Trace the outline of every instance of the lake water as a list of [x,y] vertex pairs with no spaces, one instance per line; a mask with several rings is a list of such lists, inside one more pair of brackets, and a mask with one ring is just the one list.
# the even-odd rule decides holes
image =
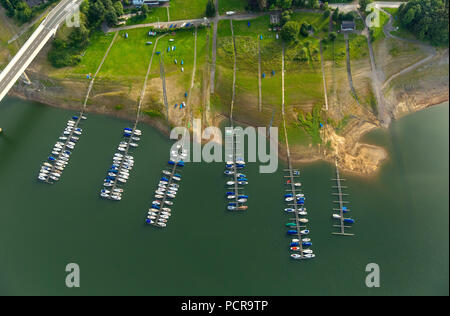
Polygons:
[[[332,236],[332,191],[334,167],[324,162],[301,166],[303,189],[307,197],[312,243],[317,257],[310,261],[292,261],[288,254],[289,241],[284,225],[289,217],[283,213],[283,165],[275,174],[258,174],[258,164],[249,164],[246,172],[250,182],[247,188],[249,211],[239,214],[225,211],[223,164],[188,164],[183,171],[183,179],[168,228],[162,230],[144,225],[144,219],[162,170],[166,165],[171,142],[151,127],[142,125],[143,134],[141,145],[135,152],[135,163],[121,203],[101,200],[98,194],[106,171],[127,121],[90,114],[83,126],[84,132],[59,183],[52,186],[38,183],[36,179],[38,170],[72,112],[10,98],[0,102],[0,126],[5,131],[0,136],[0,294],[19,295],[260,295],[449,295],[449,123],[448,103],[412,115],[393,123],[389,130],[378,130],[366,136],[364,141],[385,146],[391,156],[376,176],[367,178],[344,174],[354,217],[357,222],[353,227],[354,237]],[[65,265],[76,262],[81,269],[81,287],[68,289],[65,285]],[[366,288],[367,263],[378,263],[381,273],[381,288]]]

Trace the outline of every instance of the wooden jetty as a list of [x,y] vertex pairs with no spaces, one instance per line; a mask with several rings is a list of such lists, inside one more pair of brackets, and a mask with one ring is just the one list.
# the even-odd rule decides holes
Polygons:
[[[131,140],[132,142],[132,137],[128,137],[128,139],[125,151],[122,153],[123,157],[124,158],[129,155],[130,146]],[[139,113],[133,126],[131,134],[132,136],[136,134],[135,133],[139,119]],[[115,179],[112,187],[111,188],[111,192],[115,192],[114,191],[117,187],[119,181],[116,179]],[[118,167],[119,172],[123,169],[123,165],[125,161],[125,159],[122,159]],[[112,195],[111,193],[107,198],[108,199],[113,200]]]
[[285,138],[286,146],[288,169],[283,170],[289,174],[284,176],[285,184],[289,186],[289,190],[285,190],[292,193],[294,199],[292,204],[288,204],[294,210],[297,232],[297,238],[299,242],[300,253],[299,251],[300,259],[309,259],[303,252],[303,247],[302,236],[300,232],[300,229],[305,227],[299,224],[299,206],[297,202],[296,194],[298,194],[302,191],[301,187],[295,187],[295,180],[299,178],[300,172],[292,167],[291,160],[288,138],[285,115],[285,88],[284,84],[285,68],[285,48],[283,44],[282,49],[282,110],[283,126]]
[[231,160],[233,164],[233,168],[230,170],[233,171],[233,178],[234,184],[228,187],[233,191],[235,197],[234,200],[227,200],[228,202],[232,202],[236,203],[236,207],[239,207],[244,206],[245,202],[239,202],[239,196],[243,192],[239,192],[245,189],[243,187],[239,187],[238,180],[238,173],[240,173],[240,169],[237,169],[236,163],[239,157],[243,159],[242,154],[243,153],[237,152],[237,146],[238,142],[235,134],[233,133],[232,132],[232,137],[233,138],[225,140],[228,142],[232,141],[231,142],[232,154]]
[[337,161],[335,158],[336,174],[336,178],[330,180],[336,181],[336,185],[332,187],[338,190],[335,192],[331,193],[339,199],[332,202],[338,204],[338,208],[333,208],[333,211],[339,211],[340,219],[338,219],[339,223],[338,225],[334,224],[333,227],[339,228],[339,232],[332,232],[333,235],[354,236],[354,233],[346,233],[346,228],[351,228],[351,226],[345,225],[344,218],[344,209],[347,211],[351,211],[343,205],[350,203],[344,200],[344,196],[348,196],[349,194],[344,193],[342,189],[348,188],[340,183],[347,180],[340,177],[340,175]]
[[170,185],[175,182],[172,181],[174,181],[173,178],[176,172],[177,168],[177,163],[176,161],[172,168],[167,187],[167,190],[165,191],[164,192],[163,198],[161,200],[160,208],[159,212],[158,212],[155,220],[152,221],[154,222],[150,224],[157,227],[162,227],[157,224],[159,221],[161,217],[162,213],[162,208],[166,207],[165,205],[168,198],[168,192],[170,188]]
[[[61,154],[67,150],[67,146],[70,141],[71,143],[71,140],[74,135],[75,130],[79,128],[79,125],[81,121],[84,116],[84,108],[80,113],[77,120],[76,120],[74,125],[69,135],[65,136],[67,137],[61,150]],[[55,172],[56,172],[56,162],[53,162],[51,169],[49,173],[50,175]],[[53,184],[56,182],[53,180],[49,178],[51,177],[47,177],[45,181],[45,182],[49,184]],[[72,150],[73,149],[69,150],[72,151]],[[58,172],[61,173],[63,172]]]

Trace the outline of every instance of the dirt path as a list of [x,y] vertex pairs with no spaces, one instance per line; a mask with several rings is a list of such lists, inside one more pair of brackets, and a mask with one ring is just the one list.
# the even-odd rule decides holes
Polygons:
[[211,68],[210,89],[211,94],[214,94],[215,90],[215,75],[216,69],[217,49],[217,38],[218,26],[218,22],[217,20],[213,22],[213,27],[212,48]]
[[118,32],[116,32],[105,54],[90,83],[88,88],[83,106],[83,113],[85,109],[87,104],[88,98],[89,100],[90,93],[94,84],[94,82],[105,61],[118,35]]
[[350,55],[349,42],[348,33],[346,32],[344,32],[344,37],[346,45],[346,56],[347,70],[348,80],[351,91],[352,94],[356,101],[359,107],[361,105],[355,89],[354,86],[352,76],[350,59]]
[[394,79],[399,76],[407,73],[415,69],[431,60],[436,56],[437,52],[435,48],[431,46],[417,40],[411,39],[402,38],[391,34],[395,29],[393,25],[393,19],[392,15],[388,12],[380,8],[380,12],[381,11],[389,16],[389,22],[384,26],[383,31],[386,37],[408,42],[421,46],[429,52],[429,56],[421,60],[394,74],[383,83],[382,87],[383,91],[390,83]]
[[190,101],[195,82],[196,67],[197,61],[197,28],[195,28],[194,49],[194,54],[193,69],[192,73],[191,84],[189,89],[188,96],[186,103],[186,108],[189,108],[190,110],[190,118],[187,118],[187,121],[192,121],[193,119],[193,111],[191,106],[190,108]]
[[261,70],[261,49],[260,40],[257,39],[258,43],[258,79],[259,97],[259,103],[258,103],[260,113],[262,110],[262,84],[261,75],[262,77]]
[[322,75],[324,92],[325,106],[327,112],[329,107],[328,104],[328,99],[327,88],[325,72],[324,65],[323,51],[323,47],[322,40],[319,40],[320,48],[321,66]]
[[236,75],[237,56],[237,52],[235,39],[233,25],[233,20],[230,20],[231,30],[233,43],[234,53],[234,59],[233,76],[232,95],[231,105],[230,114],[231,125],[233,126],[233,113],[235,98]]
[[383,127],[388,127],[391,121],[391,117],[388,112],[383,94],[382,93],[382,79],[384,76],[381,70],[377,68],[375,60],[371,38],[370,33],[365,20],[361,13],[358,10],[358,13],[364,22],[364,30],[362,33],[362,35],[366,36],[368,45],[371,64],[371,82],[377,102],[378,108],[378,119]]

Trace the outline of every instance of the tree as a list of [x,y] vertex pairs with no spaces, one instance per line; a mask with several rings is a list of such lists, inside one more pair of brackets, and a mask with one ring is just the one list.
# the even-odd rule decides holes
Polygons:
[[90,28],[97,28],[103,21],[105,17],[106,10],[104,4],[99,0],[95,1],[95,2],[91,0],[89,6],[87,18],[88,24]]
[[215,16],[216,12],[215,4],[213,0],[208,0],[206,8],[206,15],[207,17],[211,17]]
[[[117,24],[118,22],[118,18],[116,13],[114,9],[112,8],[111,8],[107,10],[105,14],[105,19],[106,23],[110,26],[113,26]],[[145,4],[144,7],[146,7]]]
[[80,27],[73,28],[73,29],[69,36],[70,46],[78,48],[82,48],[86,47],[89,41],[89,30],[86,28],[85,23],[80,23]]
[[337,8],[333,11],[332,18],[335,22],[336,21],[338,20],[339,14],[339,8]]
[[324,18],[328,18],[329,17],[331,13],[330,9],[327,8],[324,12],[323,15]]
[[449,37],[449,14],[448,1],[445,2],[441,0],[412,0],[407,3],[400,6],[398,10],[398,15],[401,25],[414,33],[420,40],[427,40],[434,44],[443,44],[448,45]]
[[144,19],[148,16],[149,10],[149,9],[147,5],[143,5],[141,8],[141,14],[143,19]]
[[282,7],[280,8],[287,10],[285,9],[290,9],[292,6],[292,0],[281,0],[280,6]]
[[328,38],[330,39],[328,40],[334,41],[337,37],[337,36],[336,32],[330,32]]
[[283,26],[281,32],[281,36],[285,41],[290,42],[296,40],[300,29],[300,25],[297,22],[293,21],[289,21]]
[[281,25],[283,25],[287,23],[287,22],[291,20],[291,17],[289,13],[290,13],[289,10],[286,10],[285,12],[284,10],[281,16]]
[[373,2],[373,0],[359,0],[360,10],[360,11],[365,12],[366,12],[366,9],[369,4]]
[[124,14],[123,6],[121,2],[120,1],[116,1],[113,5],[114,8],[117,15],[118,16],[120,16]]
[[300,27],[300,34],[305,37],[307,37],[309,36],[309,32],[312,30],[312,26],[307,22],[303,22]]

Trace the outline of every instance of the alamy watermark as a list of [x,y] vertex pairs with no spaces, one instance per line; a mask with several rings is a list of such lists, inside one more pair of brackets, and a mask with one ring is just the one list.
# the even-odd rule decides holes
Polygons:
[[380,27],[380,10],[377,5],[376,3],[369,3],[366,7],[365,11],[368,12],[370,12],[367,16],[365,21],[368,28],[375,27],[377,28]]
[[80,27],[80,14],[79,5],[76,5],[69,10],[71,10],[70,14],[67,15],[65,21],[66,19],[66,26],[69,27]]
[[379,288],[380,286],[380,268],[378,264],[374,263],[370,263],[366,265],[365,271],[370,273],[366,276],[365,283],[368,288]]
[[80,286],[80,268],[78,264],[74,263],[70,263],[66,265],[65,270],[67,272],[71,272],[66,276],[65,283],[68,288],[72,288],[74,287],[79,288]]
[[[225,137],[223,138],[222,132],[218,127],[212,126],[206,128],[202,131],[201,119],[193,119],[193,135],[192,139],[188,128],[182,127],[176,127],[171,130],[170,138],[176,140],[171,149],[170,155],[170,159],[176,162],[182,161],[187,162],[223,162],[232,163],[242,161],[247,157],[249,162],[258,162],[262,164],[259,168],[260,173],[274,173],[278,168],[278,127],[248,127],[244,129],[241,127],[225,127]],[[192,151],[191,148],[191,139],[192,141]],[[222,139],[224,144],[222,147]],[[206,144],[202,145],[206,140]]]

